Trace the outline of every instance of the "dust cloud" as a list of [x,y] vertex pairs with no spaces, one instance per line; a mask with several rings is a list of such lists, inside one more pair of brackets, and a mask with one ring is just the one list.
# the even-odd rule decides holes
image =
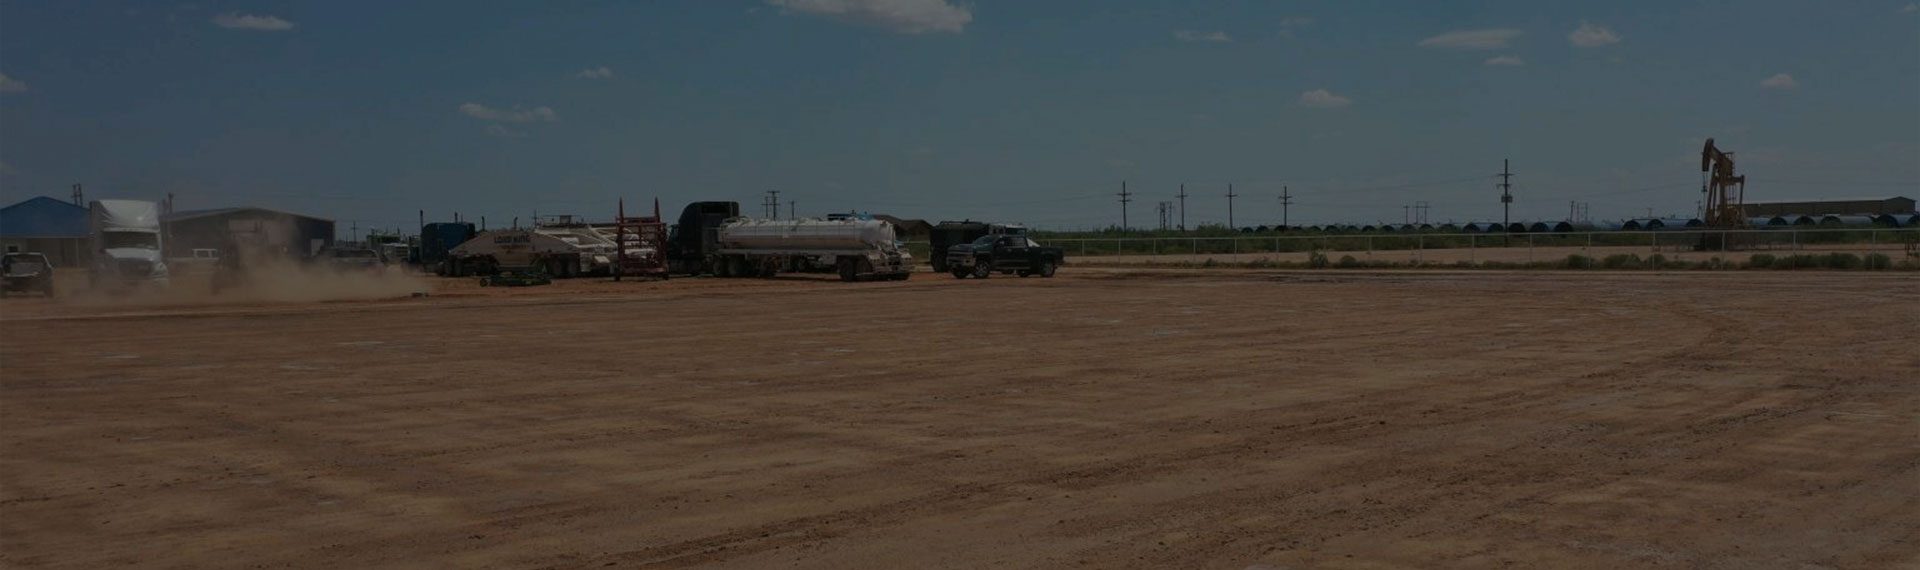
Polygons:
[[264,260],[247,264],[244,268],[187,267],[175,269],[170,285],[112,289],[83,286],[63,301],[76,305],[187,305],[255,303],[290,303],[386,299],[407,297],[428,292],[432,288],[426,281],[409,274],[400,266],[385,266],[375,269],[333,266],[321,263],[305,263],[289,260]]

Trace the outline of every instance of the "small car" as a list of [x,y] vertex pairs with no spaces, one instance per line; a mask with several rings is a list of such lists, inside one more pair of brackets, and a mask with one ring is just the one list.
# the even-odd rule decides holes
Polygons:
[[15,293],[37,292],[48,297],[54,296],[53,277],[53,264],[42,253],[28,252],[12,252],[0,257],[0,273],[4,273],[4,286],[0,286],[0,296]]

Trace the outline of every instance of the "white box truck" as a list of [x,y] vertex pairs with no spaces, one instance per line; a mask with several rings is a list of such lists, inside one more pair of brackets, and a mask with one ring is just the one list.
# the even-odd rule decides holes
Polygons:
[[94,252],[90,272],[90,285],[97,289],[120,289],[151,286],[166,287],[169,281],[168,269],[162,256],[161,228],[158,205],[154,202],[133,200],[96,200],[89,203],[91,239]]

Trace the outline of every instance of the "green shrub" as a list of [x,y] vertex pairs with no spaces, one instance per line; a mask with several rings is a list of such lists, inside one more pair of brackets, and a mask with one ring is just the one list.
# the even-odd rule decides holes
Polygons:
[[1608,269],[1620,269],[1641,266],[1643,263],[1640,257],[1634,254],[1617,254],[1606,257],[1602,261],[1602,266]]
[[1219,264],[1215,259],[1211,258],[1206,258],[1200,267],[1207,268],[1213,268],[1218,266]]
[[1669,266],[1669,262],[1665,256],[1661,254],[1654,254],[1645,260],[1645,265],[1650,268],[1657,269],[1665,268]]
[[1774,260],[1773,268],[1778,269],[1787,269],[1808,268],[1821,267],[1824,263],[1823,256],[1808,254],[1795,254],[1790,256],[1783,256]]
[[1825,257],[1825,266],[1832,269],[1857,269],[1861,267],[1863,263],[1859,256],[1849,253],[1831,253]]
[[1887,255],[1878,253],[1867,254],[1863,260],[1863,268],[1870,270],[1886,270],[1893,266],[1892,260]]
[[1355,268],[1360,267],[1359,261],[1351,255],[1345,255],[1337,262],[1337,267],[1342,268]]
[[1762,269],[1772,267],[1775,261],[1775,256],[1768,254],[1752,254],[1747,263],[1747,268]]
[[1594,260],[1590,257],[1578,254],[1569,254],[1565,261],[1566,268],[1573,269],[1588,269],[1592,268],[1594,264]]
[[1319,269],[1326,268],[1329,264],[1328,258],[1324,252],[1316,251],[1309,252],[1308,265],[1310,268]]

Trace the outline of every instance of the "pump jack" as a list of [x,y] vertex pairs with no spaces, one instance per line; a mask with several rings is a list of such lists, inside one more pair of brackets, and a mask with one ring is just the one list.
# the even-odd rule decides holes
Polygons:
[[1724,152],[1716,147],[1713,139],[1708,138],[1702,152],[1702,173],[1709,173],[1702,191],[1705,195],[1702,203],[1705,226],[1719,228],[1735,228],[1745,226],[1747,221],[1744,209],[1744,175],[1735,175],[1733,153]]

